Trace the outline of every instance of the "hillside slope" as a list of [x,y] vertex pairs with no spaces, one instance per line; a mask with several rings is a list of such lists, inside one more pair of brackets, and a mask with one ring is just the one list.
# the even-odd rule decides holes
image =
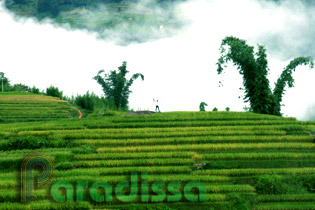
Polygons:
[[[114,186],[119,182],[129,180],[131,172],[143,173],[147,171],[150,185],[154,182],[161,181],[168,183],[178,180],[184,184],[190,181],[200,181],[206,186],[206,202],[200,203],[193,203],[183,199],[178,202],[166,203],[141,203],[140,195],[129,205],[119,203],[115,197],[111,203],[103,203],[94,207],[109,209],[199,209],[209,209],[222,210],[233,209],[274,210],[315,209],[315,145],[313,141],[313,137],[306,132],[303,124],[293,118],[286,118],[249,113],[227,112],[175,112],[138,116],[123,116],[77,119],[72,119],[44,122],[4,124],[0,126],[0,149],[5,150],[0,153],[0,164],[1,168],[0,177],[0,209],[92,209],[93,205],[87,202],[77,203],[66,203],[60,204],[49,201],[46,191],[49,187],[38,189],[33,193],[34,200],[28,207],[19,203],[19,193],[15,191],[18,184],[17,170],[19,170],[22,159],[31,152],[41,152],[49,155],[53,158],[56,165],[56,172],[52,181],[68,181],[75,185],[79,181],[88,181],[90,185],[96,181],[108,182]],[[18,142],[23,142],[26,149],[13,150],[12,146]],[[32,150],[33,140],[41,141],[42,145]],[[149,189],[150,200],[155,194]],[[173,195],[165,189],[168,194]],[[32,144],[28,143],[32,139]]]
[[72,109],[70,105],[67,101],[61,100],[58,98],[34,94],[24,93],[14,93],[0,93],[0,123],[17,122],[42,121],[57,119],[62,118],[69,118],[71,115]]

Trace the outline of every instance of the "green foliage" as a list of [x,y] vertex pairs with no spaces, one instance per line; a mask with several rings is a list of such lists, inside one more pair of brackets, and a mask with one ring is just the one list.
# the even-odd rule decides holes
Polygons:
[[301,178],[303,179],[303,185],[306,189],[307,191],[311,193],[315,193],[315,175],[311,175],[309,176]]
[[218,111],[217,107],[214,107],[212,111]]
[[6,75],[2,72],[0,72],[0,91],[2,91],[2,78],[3,80],[3,88],[4,92],[13,91],[22,92],[26,92],[38,94],[42,94],[42,93],[39,89],[34,86],[32,88],[24,84],[17,84],[11,85],[9,79],[4,76]]
[[3,146],[2,150],[14,150],[31,149],[35,149],[46,148],[51,146],[51,142],[45,139],[39,137],[33,136],[15,136],[17,137],[12,137],[10,138],[5,146]]
[[92,112],[100,113],[108,110],[114,110],[115,108],[114,102],[107,99],[108,98],[100,97],[98,96],[93,93],[91,93],[87,92],[87,93],[83,95],[79,95],[75,97],[74,101],[74,105],[81,107],[81,108],[86,110],[91,113]]
[[12,88],[9,80],[6,76],[5,78],[5,74],[2,72],[0,72],[0,80],[1,84],[0,85],[1,85],[1,89],[0,90],[3,91],[1,90],[6,91],[11,91],[11,87]]
[[128,102],[129,96],[132,91],[130,91],[130,88],[134,81],[135,80],[139,77],[143,80],[144,80],[144,76],[142,74],[138,73],[132,75],[131,79],[127,80],[126,75],[129,71],[125,68],[127,68],[127,63],[123,62],[122,66],[118,67],[118,71],[114,70],[110,71],[109,74],[105,74],[103,77],[102,74],[105,73],[104,70],[100,70],[97,75],[93,79],[95,80],[102,86],[104,93],[108,99],[114,101],[115,105],[117,109],[127,110],[128,108]]
[[[250,102],[250,111],[263,114],[281,115],[281,103],[284,92],[287,84],[289,88],[293,87],[294,80],[291,73],[294,72],[297,66],[302,65],[309,65],[313,69],[313,63],[311,57],[299,57],[292,60],[284,70],[279,78],[273,91],[271,91],[267,77],[269,71],[265,46],[258,45],[258,52],[254,53],[254,47],[247,45],[246,41],[230,36],[223,39],[220,49],[221,53],[221,57],[219,58],[217,64],[218,66],[217,71],[219,75],[224,71],[222,66],[231,61],[236,65],[239,72],[243,77],[243,84],[245,88],[245,93],[244,102]],[[229,46],[228,50],[225,49]]]
[[57,97],[61,99],[63,98],[63,92],[58,89],[58,87],[51,86],[47,88],[46,91],[46,95],[48,96]]
[[205,106],[209,106],[204,102],[201,102],[199,106],[199,110],[201,111],[205,111]]
[[230,109],[231,108],[227,107],[226,106],[225,111],[229,112],[227,111],[230,111]]
[[303,184],[301,179],[300,179],[296,176],[285,177],[278,175],[265,175],[257,178],[256,184],[255,186],[257,193],[262,194],[280,194],[295,193],[299,193],[303,192]]
[[230,201],[229,206],[226,208],[229,210],[251,210],[251,203],[249,199],[242,195],[238,194],[229,194],[228,196]]

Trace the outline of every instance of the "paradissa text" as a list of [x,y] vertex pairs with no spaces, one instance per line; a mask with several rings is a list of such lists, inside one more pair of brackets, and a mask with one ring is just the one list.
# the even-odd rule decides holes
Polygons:
[[[164,181],[157,181],[149,184],[151,187],[149,191],[148,174],[146,173],[142,173],[139,178],[137,173],[131,173],[130,181],[124,181],[117,184],[114,188],[116,199],[125,203],[135,202],[140,192],[141,198],[140,202],[175,202],[182,201],[183,197],[189,202],[202,202],[206,201],[206,188],[203,183],[195,181],[188,182],[183,187],[183,193],[180,189],[183,182],[177,181],[170,182],[167,186]],[[106,182],[100,181],[95,182],[89,186],[88,181],[77,181],[74,187],[71,183],[63,181],[58,181],[52,185],[50,192],[53,200],[57,202],[75,202],[85,201],[84,192],[87,188],[90,196],[90,198],[95,202],[113,202],[113,189],[112,185]],[[128,195],[125,194],[125,189],[128,189]],[[60,190],[65,190],[65,193],[60,193]],[[138,186],[139,180],[141,184]],[[153,192],[151,196],[149,192]],[[164,189],[167,189],[166,193]]]

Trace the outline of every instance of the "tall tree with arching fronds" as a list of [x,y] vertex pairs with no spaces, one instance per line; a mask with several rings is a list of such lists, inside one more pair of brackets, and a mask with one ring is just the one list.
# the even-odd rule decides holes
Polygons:
[[116,105],[117,109],[124,109],[124,110],[128,109],[128,105],[129,101],[128,101],[130,93],[131,93],[130,88],[134,81],[139,78],[140,76],[142,80],[144,80],[144,76],[143,75],[139,73],[133,74],[131,78],[130,79],[126,79],[126,75],[129,71],[127,69],[127,64],[124,60],[122,66],[118,67],[118,71],[114,70],[110,71],[107,75],[104,70],[100,70],[97,75],[93,79],[97,81],[102,87],[105,95],[108,99],[114,101],[115,105]]
[[230,36],[223,39],[220,49],[221,55],[217,63],[218,68],[217,69],[218,74],[221,74],[224,70],[222,66],[231,61],[236,65],[239,72],[243,77],[243,83],[245,90],[244,102],[250,102],[250,111],[257,113],[277,115],[281,116],[281,103],[285,90],[287,84],[289,88],[293,87],[294,80],[292,74],[298,65],[309,65],[312,69],[314,65],[311,57],[299,57],[292,60],[287,67],[285,67],[275,86],[274,90],[272,91],[269,85],[269,80],[267,79],[268,71],[269,72],[265,46],[258,45],[258,51],[254,53],[254,47],[247,45],[246,41]]

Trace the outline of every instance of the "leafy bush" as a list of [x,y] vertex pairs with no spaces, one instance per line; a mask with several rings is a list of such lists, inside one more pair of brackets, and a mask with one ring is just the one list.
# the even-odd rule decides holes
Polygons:
[[228,196],[230,201],[229,205],[227,209],[230,210],[250,210],[251,208],[251,203],[250,199],[245,197],[245,196],[238,194],[229,194]]
[[75,97],[74,102],[73,100],[74,105],[78,106],[90,113],[95,112],[100,112],[110,110],[115,110],[116,108],[113,101],[111,101],[103,97],[100,97],[96,95],[93,93],[89,93],[89,90],[87,93],[83,95],[79,95]]
[[50,87],[46,89],[46,95],[48,96],[57,97],[61,99],[63,98],[63,92],[58,90],[60,89],[56,88],[58,87],[51,86]]
[[283,181],[283,180],[282,176],[275,175],[271,176],[267,175],[266,176],[262,176],[257,179],[257,182],[255,186],[257,193],[262,194],[284,194],[288,192],[288,187]]
[[49,140],[33,136],[20,136],[16,137],[11,137],[6,144],[1,147],[4,147],[3,150],[13,150],[32,149],[37,149],[51,147],[52,145],[50,141]]
[[214,107],[212,111],[217,111],[219,110],[215,107],[215,109]]
[[307,191],[311,193],[315,193],[315,175],[311,175],[306,177],[301,177],[301,178],[303,181],[303,186],[305,187]]
[[225,111],[230,111],[230,109],[231,108],[227,107],[226,106]]
[[262,194],[278,194],[295,193],[299,193],[304,192],[302,180],[298,177],[297,176],[283,177],[279,175],[264,175],[266,176],[261,176],[257,178],[257,181],[255,186],[256,188],[257,193]]

